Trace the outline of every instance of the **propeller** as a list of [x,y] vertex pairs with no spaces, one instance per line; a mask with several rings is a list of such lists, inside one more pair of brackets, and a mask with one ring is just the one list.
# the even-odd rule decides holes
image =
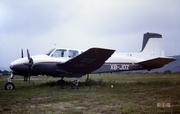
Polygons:
[[28,66],[28,76],[24,76],[24,81],[27,81],[29,77],[29,81],[30,81],[31,71],[31,69],[33,65],[33,60],[30,56],[29,50],[27,48],[27,57],[29,61],[29,62],[25,64]]

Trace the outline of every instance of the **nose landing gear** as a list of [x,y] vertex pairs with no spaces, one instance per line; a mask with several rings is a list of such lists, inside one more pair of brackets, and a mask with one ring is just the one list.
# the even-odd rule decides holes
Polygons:
[[11,72],[11,74],[7,80],[9,81],[5,84],[5,87],[4,85],[5,90],[10,90],[15,89],[15,87],[13,83],[12,82],[13,76],[13,72]]

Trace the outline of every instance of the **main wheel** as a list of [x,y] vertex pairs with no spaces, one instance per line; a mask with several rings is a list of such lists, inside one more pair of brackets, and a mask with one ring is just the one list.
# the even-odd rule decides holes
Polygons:
[[15,87],[13,83],[9,82],[7,84],[6,82],[5,88],[4,86],[5,90],[10,90],[15,89]]
[[62,80],[58,80],[57,83],[58,85],[63,86],[67,83],[65,81],[61,79]]
[[71,87],[72,86],[78,87],[82,85],[81,82],[77,82],[77,80],[75,80],[71,83]]

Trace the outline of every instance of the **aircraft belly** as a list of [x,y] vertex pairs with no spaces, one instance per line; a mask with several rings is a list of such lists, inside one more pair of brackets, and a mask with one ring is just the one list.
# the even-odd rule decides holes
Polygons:
[[40,75],[47,75],[55,77],[80,77],[83,75],[81,74],[73,73],[73,74],[69,72],[68,72],[62,68],[56,65],[58,63],[52,62],[54,63],[39,63],[34,65],[33,67],[33,71],[34,73],[38,73]]

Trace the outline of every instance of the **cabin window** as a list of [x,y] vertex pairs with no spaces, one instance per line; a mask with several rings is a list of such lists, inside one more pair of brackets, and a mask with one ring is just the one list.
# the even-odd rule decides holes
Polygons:
[[63,49],[58,49],[50,56],[55,57],[67,57],[67,50]]
[[67,55],[71,58],[72,58],[78,55],[79,54],[77,50],[69,50],[69,55]]

